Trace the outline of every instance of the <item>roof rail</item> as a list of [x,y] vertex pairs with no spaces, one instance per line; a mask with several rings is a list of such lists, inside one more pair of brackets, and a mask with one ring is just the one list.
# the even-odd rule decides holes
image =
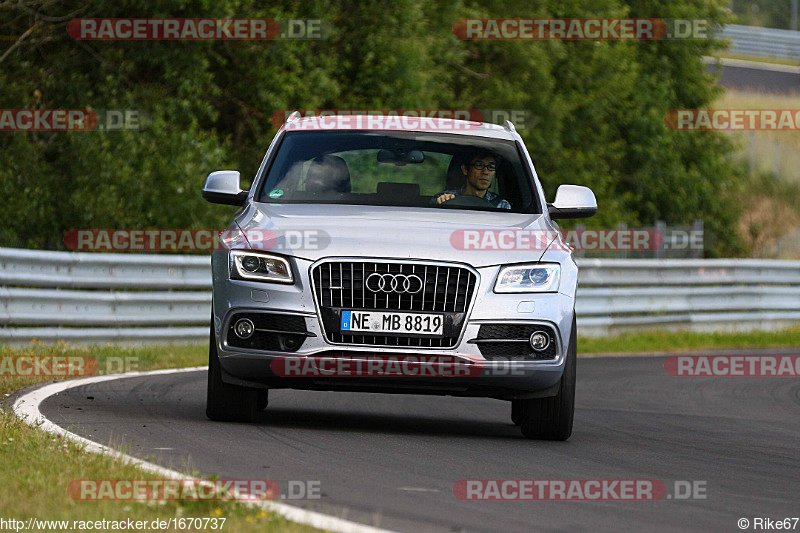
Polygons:
[[506,120],[504,124],[504,128],[508,131],[512,132],[516,132],[515,126],[514,125],[510,120]]
[[300,120],[301,116],[300,112],[296,110],[295,110],[288,116],[285,122],[285,123],[294,122],[298,120]]

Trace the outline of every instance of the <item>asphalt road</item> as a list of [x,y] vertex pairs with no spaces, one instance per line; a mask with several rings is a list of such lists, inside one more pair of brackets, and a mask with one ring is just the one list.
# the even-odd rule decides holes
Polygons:
[[[54,422],[92,440],[124,447],[131,454],[173,468],[196,468],[203,476],[274,479],[284,491],[290,480],[319,480],[323,498],[289,503],[381,527],[404,531],[723,531],[738,531],[737,519],[758,517],[779,518],[800,516],[800,381],[796,378],[682,378],[666,375],[662,356],[579,359],[575,430],[569,442],[526,441],[509,421],[510,404],[498,400],[347,393],[272,391],[269,407],[254,425],[209,422],[204,415],[206,372],[198,372],[117,380],[71,389],[42,403],[41,412]],[[670,495],[676,480],[705,482],[706,499],[642,501],[524,501],[490,502],[461,501],[453,495],[453,485],[461,479],[655,479],[664,481]]]
[[[775,94],[792,95],[800,94],[800,69],[796,67],[790,67],[738,60],[725,60],[718,83],[728,89]],[[711,64],[707,67],[710,72],[716,72],[716,65]]]

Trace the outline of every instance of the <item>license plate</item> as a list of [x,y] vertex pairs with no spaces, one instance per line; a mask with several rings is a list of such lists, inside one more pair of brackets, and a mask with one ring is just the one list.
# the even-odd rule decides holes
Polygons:
[[396,312],[357,311],[342,311],[341,318],[341,331],[348,332],[399,333],[405,334],[441,336],[443,331],[443,316],[436,314],[404,313]]

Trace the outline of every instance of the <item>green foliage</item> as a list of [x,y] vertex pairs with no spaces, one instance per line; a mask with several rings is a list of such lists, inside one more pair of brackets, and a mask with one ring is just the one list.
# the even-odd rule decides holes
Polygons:
[[[427,2],[420,0],[304,1],[302,8],[290,0],[266,3],[249,0],[208,1],[80,0],[66,5],[48,0],[22,0],[0,4],[0,35],[19,36],[33,26],[34,31],[0,62],[0,108],[137,109],[150,117],[144,131],[59,133],[0,133],[0,187],[7,204],[0,214],[0,245],[61,249],[63,232],[77,228],[219,228],[231,214],[231,208],[213,206],[200,199],[199,190],[208,172],[224,168],[241,169],[245,182],[252,178],[275,131],[270,119],[274,111],[291,108],[382,109],[422,108],[527,110],[537,121],[522,132],[550,201],[559,183],[583,184],[594,188],[601,212],[588,222],[594,226],[650,224],[656,219],[682,225],[700,217],[719,239],[715,254],[736,253],[740,246],[732,231],[738,217],[735,196],[740,178],[727,157],[731,149],[724,137],[710,132],[675,132],[666,128],[662,117],[670,109],[705,107],[718,95],[712,76],[705,72],[701,58],[719,45],[716,41],[461,41],[452,34],[453,22],[464,17],[629,17],[702,18],[726,23],[725,1],[574,0],[521,3],[517,0]],[[330,38],[316,41],[75,41],[66,34],[66,24],[71,18],[198,17],[321,18],[333,24]]]
[[784,29],[790,29],[791,21],[791,8],[792,0],[736,0],[731,2],[733,11],[736,16],[736,24]]

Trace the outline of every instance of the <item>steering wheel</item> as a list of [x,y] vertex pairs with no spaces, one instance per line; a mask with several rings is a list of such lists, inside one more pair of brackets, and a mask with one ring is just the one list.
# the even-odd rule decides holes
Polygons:
[[490,207],[494,207],[484,196],[484,198],[472,195],[458,195],[453,198],[446,200],[439,205],[447,207],[478,207],[483,208]]

